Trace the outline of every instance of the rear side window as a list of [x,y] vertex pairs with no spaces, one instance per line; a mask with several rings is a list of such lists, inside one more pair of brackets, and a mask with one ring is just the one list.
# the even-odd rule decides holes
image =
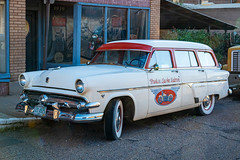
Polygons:
[[174,52],[175,54],[176,63],[177,67],[181,68],[182,67],[197,67],[198,65],[196,58],[196,57],[193,51],[176,51]]
[[172,68],[172,63],[170,51],[155,51],[153,54],[153,55],[150,62],[149,67],[151,67],[156,64],[160,65],[159,66],[159,68]]
[[203,67],[215,66],[216,65],[214,60],[211,54],[212,53],[206,52],[198,52],[198,56],[201,64]]

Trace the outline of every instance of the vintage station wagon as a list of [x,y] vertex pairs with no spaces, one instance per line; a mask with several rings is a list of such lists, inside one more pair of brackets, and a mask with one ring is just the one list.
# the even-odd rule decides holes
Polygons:
[[98,48],[97,53],[91,62],[86,65],[62,68],[53,68],[43,71],[30,72],[24,73],[19,76],[19,84],[25,88],[21,96],[22,102],[17,105],[16,109],[39,117],[56,120],[67,120],[72,122],[81,123],[100,121],[104,121],[104,130],[106,138],[112,140],[120,138],[122,131],[124,119],[132,120],[134,121],[150,117],[192,108],[196,108],[197,112],[202,115],[208,115],[212,113],[215,104],[215,100],[228,96],[228,79],[229,73],[219,68],[218,63],[212,49],[208,46],[203,44],[197,43],[178,41],[156,40],[125,40],[107,43]]

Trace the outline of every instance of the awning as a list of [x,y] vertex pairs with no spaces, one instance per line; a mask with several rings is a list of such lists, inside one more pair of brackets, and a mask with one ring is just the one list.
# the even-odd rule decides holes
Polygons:
[[181,29],[205,29],[224,30],[233,30],[239,27],[237,27],[233,25],[220,20],[201,13],[187,8],[169,1],[167,0],[161,0],[161,6],[160,10],[161,14],[160,21],[160,29],[174,29],[172,28]]

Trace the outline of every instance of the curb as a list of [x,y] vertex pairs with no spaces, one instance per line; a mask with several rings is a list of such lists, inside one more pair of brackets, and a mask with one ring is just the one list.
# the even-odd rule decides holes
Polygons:
[[40,119],[42,118],[29,117],[27,118],[12,118],[4,119],[0,119],[0,132],[6,129],[17,127],[20,127],[25,125],[31,122],[34,122],[42,120]]

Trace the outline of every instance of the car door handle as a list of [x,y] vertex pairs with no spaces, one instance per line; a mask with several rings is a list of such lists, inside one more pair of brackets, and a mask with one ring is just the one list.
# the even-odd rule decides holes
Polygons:
[[173,70],[170,72],[174,72],[178,73],[178,70]]
[[197,70],[200,72],[204,72],[204,70],[202,69]]

